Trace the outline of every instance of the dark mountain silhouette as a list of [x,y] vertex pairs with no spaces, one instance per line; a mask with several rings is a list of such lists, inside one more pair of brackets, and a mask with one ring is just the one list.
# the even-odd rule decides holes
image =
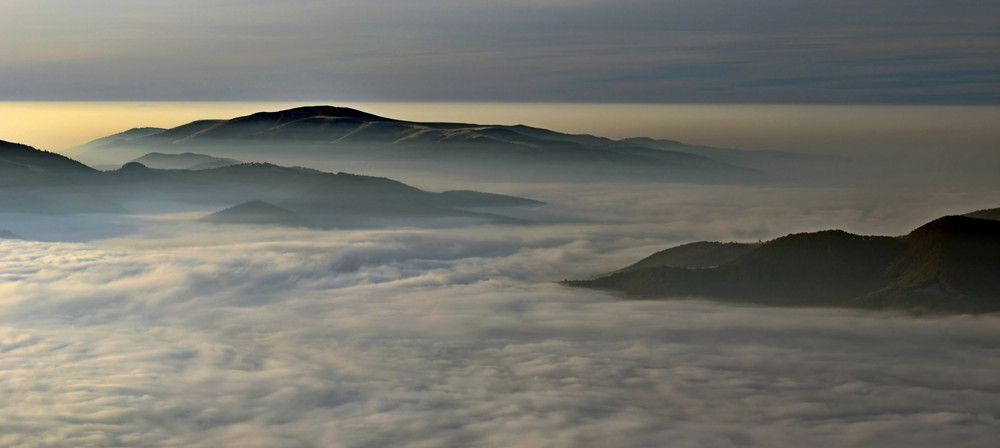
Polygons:
[[296,227],[310,227],[307,221],[291,211],[260,200],[254,200],[237,205],[204,217],[203,221],[220,224],[239,224],[272,225]]
[[167,154],[152,152],[132,161],[140,163],[148,167],[158,169],[173,169],[198,170],[222,167],[241,164],[238,160],[227,158],[220,158],[208,155],[191,153],[173,154]]
[[[700,154],[690,146],[677,143],[673,148],[653,147],[641,141],[619,141],[587,135],[572,135],[521,125],[510,126],[457,123],[428,123],[397,120],[347,108],[326,106],[309,106],[274,112],[262,112],[226,120],[201,120],[177,127],[128,139],[99,139],[75,149],[81,157],[106,163],[118,160],[132,160],[151,151],[166,153],[205,152],[238,159],[281,160],[321,160],[330,163],[376,166],[382,169],[412,169],[504,178],[519,177],[561,179],[600,175],[602,179],[634,179],[638,177],[687,182],[757,182],[772,179],[768,175],[751,167]],[[734,155],[742,151],[725,149]]]
[[886,272],[890,280],[886,286],[852,301],[853,305],[872,308],[894,307],[899,308],[919,308],[938,311],[956,310],[966,312],[991,312],[1000,310],[1000,221],[972,218],[965,216],[946,216],[924,225],[902,238],[908,245],[907,250],[890,264]]
[[931,312],[979,313],[1000,311],[1000,222],[960,216],[949,216],[935,220],[902,237],[859,236],[836,230],[790,235],[767,242],[719,266],[706,268],[675,266],[633,266],[597,279],[564,282],[568,285],[614,290],[639,298],[686,297],[696,296],[725,301],[790,306],[839,306],[873,308],[897,308]]
[[0,171],[3,175],[0,179],[0,183],[14,183],[26,180],[32,176],[40,174],[61,176],[79,174],[88,174],[94,172],[92,168],[62,155],[37,149],[26,145],[8,142],[0,140]]
[[[526,222],[495,213],[504,207],[521,207],[541,204],[529,199],[471,191],[429,192],[386,178],[340,173],[333,174],[301,167],[286,167],[264,163],[247,163],[200,170],[156,169],[134,160],[113,171],[100,172],[60,155],[17,144],[0,145],[1,170],[6,170],[0,180],[0,206],[5,211],[35,213],[125,213],[129,211],[183,210],[192,207],[243,205],[222,213],[216,221],[267,221],[271,224],[298,225],[305,223],[324,228],[409,225],[436,225],[442,222],[466,221],[521,224]],[[204,160],[199,155],[179,155],[186,161]],[[296,217],[268,208],[264,204],[286,209]]]

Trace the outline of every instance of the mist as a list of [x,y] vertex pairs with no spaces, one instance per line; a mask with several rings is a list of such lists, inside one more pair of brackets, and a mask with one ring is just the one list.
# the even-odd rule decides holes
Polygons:
[[996,413],[996,316],[916,318],[904,314],[727,306],[696,300],[637,302],[602,293],[560,287],[551,280],[597,273],[632,255],[630,250],[670,236],[617,237],[600,225],[563,225],[531,229],[503,227],[457,230],[323,231],[265,229],[243,226],[212,231],[173,216],[148,219],[141,234],[81,243],[0,242],[0,341],[3,402],[2,444],[62,446],[388,446],[544,445],[549,446],[649,446],[668,440],[679,446],[764,446],[809,444],[817,446],[936,446],[961,440],[963,446],[989,446],[1000,425]]

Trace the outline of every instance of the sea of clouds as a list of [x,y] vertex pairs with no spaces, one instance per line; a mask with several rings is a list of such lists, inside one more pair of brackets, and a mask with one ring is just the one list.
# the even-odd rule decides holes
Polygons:
[[[565,218],[541,225],[423,229],[318,231],[201,225],[185,214],[115,219],[123,234],[110,239],[99,225],[92,238],[77,228],[78,242],[57,241],[58,225],[42,226],[36,242],[0,240],[0,447],[141,446],[341,447],[536,446],[569,447],[646,446],[994,447],[1000,430],[1000,319],[996,316],[915,317],[896,313],[727,306],[699,300],[631,301],[603,292],[563,287],[553,282],[611,271],[663,247],[696,239],[753,240],[826,227],[820,223],[850,222],[862,230],[904,233],[931,213],[897,197],[858,200],[846,191],[749,191],[734,187],[658,187],[547,189],[548,212]],[[990,194],[941,193],[930,208],[985,202]],[[28,216],[6,216],[23,236],[32,236]]]

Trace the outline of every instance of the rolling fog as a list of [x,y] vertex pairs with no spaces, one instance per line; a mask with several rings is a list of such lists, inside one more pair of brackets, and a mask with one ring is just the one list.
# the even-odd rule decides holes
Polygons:
[[[1000,425],[997,414],[997,316],[917,318],[901,314],[724,306],[696,300],[637,302],[594,291],[565,288],[552,282],[607,272],[670,245],[701,239],[755,241],[791,232],[836,227],[867,233],[900,234],[942,212],[962,212],[994,203],[995,191],[942,191],[935,194],[860,189],[791,189],[620,183],[616,184],[506,186],[552,203],[536,213],[550,217],[536,226],[484,226],[426,230],[318,231],[247,226],[218,227],[194,222],[200,212],[56,219],[27,215],[4,217],[19,235],[51,242],[0,241],[0,401],[0,445],[15,446],[653,446],[942,446],[991,446]],[[63,229],[79,242],[55,242]]]
[[[915,317],[899,313],[727,306],[699,300],[629,301],[603,292],[561,287],[556,280],[590,277],[619,268],[663,248],[698,240],[758,241],[790,233],[835,228],[863,234],[899,235],[939,216],[996,207],[1000,184],[984,173],[996,166],[996,156],[970,147],[922,152],[900,164],[854,157],[856,178],[837,186],[761,187],[614,182],[547,183],[475,182],[416,174],[398,179],[429,190],[471,188],[538,199],[549,204],[531,211],[532,226],[473,225],[458,228],[325,231],[251,226],[217,226],[196,222],[207,210],[153,211],[140,215],[39,215],[0,213],[0,226],[34,241],[0,240],[0,403],[0,446],[346,446],[548,446],[559,447],[654,446],[993,447],[999,428],[1000,327],[995,316]],[[987,157],[947,158],[956,152]],[[933,162],[954,159],[953,168]]]

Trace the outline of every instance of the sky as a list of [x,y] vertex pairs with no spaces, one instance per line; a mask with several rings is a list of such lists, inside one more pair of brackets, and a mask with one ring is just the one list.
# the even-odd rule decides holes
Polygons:
[[0,0],[0,101],[304,101],[318,98],[357,101],[453,101],[512,102],[889,104],[1000,104],[1000,3],[991,1],[887,0],[765,0],[750,2],[739,0],[516,0],[503,2],[422,0],[336,1],[299,0],[137,1],[106,0],[38,1]]

